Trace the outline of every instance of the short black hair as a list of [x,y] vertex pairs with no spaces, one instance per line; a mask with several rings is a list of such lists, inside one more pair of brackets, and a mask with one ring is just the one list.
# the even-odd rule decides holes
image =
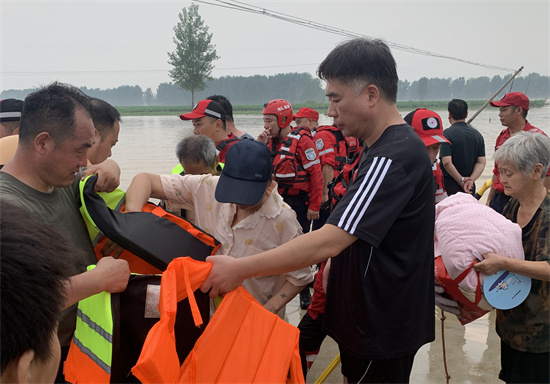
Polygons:
[[207,97],[207,99],[215,101],[222,106],[223,110],[224,110],[225,114],[226,121],[232,122],[234,121],[233,114],[233,110],[232,105],[228,98],[222,95],[214,95]]
[[92,112],[92,117],[95,127],[100,134],[102,142],[106,136],[113,130],[115,122],[121,122],[121,116],[118,110],[110,104],[103,100],[96,98],[91,98]]
[[75,112],[77,108],[85,111],[91,118],[92,114],[92,107],[89,97],[76,87],[64,83],[54,82],[28,95],[25,99],[21,119],[19,138],[22,143],[29,144],[36,136],[42,132],[48,132],[58,146],[65,140],[73,136],[76,129],[76,121]]
[[448,104],[448,111],[453,119],[456,120],[462,120],[466,119],[468,112],[468,105],[464,100],[460,99],[452,99]]
[[336,80],[344,84],[364,84],[362,88],[367,85],[372,84],[378,87],[382,98],[390,102],[395,103],[397,99],[398,78],[395,59],[393,57],[388,46],[382,40],[377,39],[357,38],[342,43],[332,50],[319,66],[316,72],[321,80]]
[[29,350],[34,351],[35,358],[42,362],[51,358],[51,337],[56,329],[60,314],[65,301],[65,283],[69,277],[65,262],[71,250],[61,234],[52,226],[43,222],[36,216],[24,209],[0,200],[0,290],[2,298],[0,307],[1,325],[1,372],[13,361]]

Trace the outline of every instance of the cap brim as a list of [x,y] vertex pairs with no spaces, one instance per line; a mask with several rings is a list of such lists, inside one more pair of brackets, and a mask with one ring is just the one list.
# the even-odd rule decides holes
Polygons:
[[504,107],[512,105],[510,104],[505,102],[499,101],[491,101],[490,104],[491,106],[496,107]]
[[266,189],[268,181],[251,181],[239,179],[235,179],[228,176],[222,172],[217,183],[215,193],[215,197],[218,202],[225,203],[230,203],[251,206],[256,205],[261,199]]
[[189,120],[198,119],[206,116],[207,115],[197,113],[195,112],[191,112],[189,113],[180,115],[180,119],[185,120]]
[[446,143],[451,144],[444,136],[436,135],[434,136],[422,137],[422,141],[424,142],[425,146],[430,146],[430,145]]

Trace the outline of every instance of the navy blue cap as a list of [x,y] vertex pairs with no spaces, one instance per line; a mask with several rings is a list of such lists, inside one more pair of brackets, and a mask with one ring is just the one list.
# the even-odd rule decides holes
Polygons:
[[254,140],[242,139],[228,149],[225,158],[225,163],[216,188],[215,197],[218,202],[227,203],[231,203],[251,206],[257,204],[261,199],[272,176],[272,167],[271,154],[268,147],[264,144]]
[[24,102],[21,100],[11,98],[9,99],[0,100],[0,121],[19,121],[21,118],[21,114],[23,107]]

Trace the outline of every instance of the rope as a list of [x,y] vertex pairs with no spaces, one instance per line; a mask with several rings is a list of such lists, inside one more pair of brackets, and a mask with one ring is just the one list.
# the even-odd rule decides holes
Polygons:
[[333,360],[325,369],[314,383],[315,384],[319,384],[323,383],[340,363],[340,353],[338,353],[336,357]]
[[441,323],[441,331],[442,339],[443,359],[446,377],[446,383],[449,384],[451,377],[448,372],[446,357],[445,341],[444,332],[444,322],[446,318],[442,309],[441,312],[441,319],[440,317]]

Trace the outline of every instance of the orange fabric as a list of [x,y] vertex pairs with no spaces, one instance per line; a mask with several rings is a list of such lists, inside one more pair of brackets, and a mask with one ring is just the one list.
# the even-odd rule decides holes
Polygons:
[[106,384],[110,383],[110,374],[106,372],[84,353],[74,344],[74,340],[71,341],[70,351],[64,363],[64,370],[65,380],[70,383],[77,384],[77,383],[102,384]]
[[[159,217],[163,217],[177,224],[199,240],[208,245],[214,247],[212,254],[216,253],[221,244],[216,245],[214,238],[199,230],[187,221],[177,216],[170,214],[160,207],[148,203],[143,206],[142,211],[152,213]],[[127,250],[123,250],[119,258],[127,261],[131,272],[139,274],[160,274],[163,272]],[[98,242],[94,249],[98,260],[102,258],[101,250],[109,239],[105,238],[100,242]],[[124,205],[120,210],[124,211]]]
[[[159,308],[161,319],[149,332],[140,357],[132,372],[142,383],[281,383],[285,382],[304,383],[298,347],[299,330],[266,310],[242,287],[226,295],[216,312],[192,351],[180,367],[175,347],[173,331],[176,303],[188,296],[193,309],[193,293],[206,278],[211,268],[211,264],[197,261],[187,258],[179,258],[171,262],[162,278]],[[196,319],[196,324],[200,326],[200,319]]]
[[446,269],[441,256],[439,255],[434,259],[435,275],[435,283],[440,286],[444,287],[445,291],[449,297],[451,299],[459,303],[459,307],[460,313],[457,317],[462,325],[467,324],[490,312],[478,306],[481,299],[481,284],[479,284],[479,273],[477,273],[478,277],[478,282],[475,299],[475,302],[470,301],[460,290],[458,284],[470,271],[474,264],[455,279],[454,279],[449,275]]

